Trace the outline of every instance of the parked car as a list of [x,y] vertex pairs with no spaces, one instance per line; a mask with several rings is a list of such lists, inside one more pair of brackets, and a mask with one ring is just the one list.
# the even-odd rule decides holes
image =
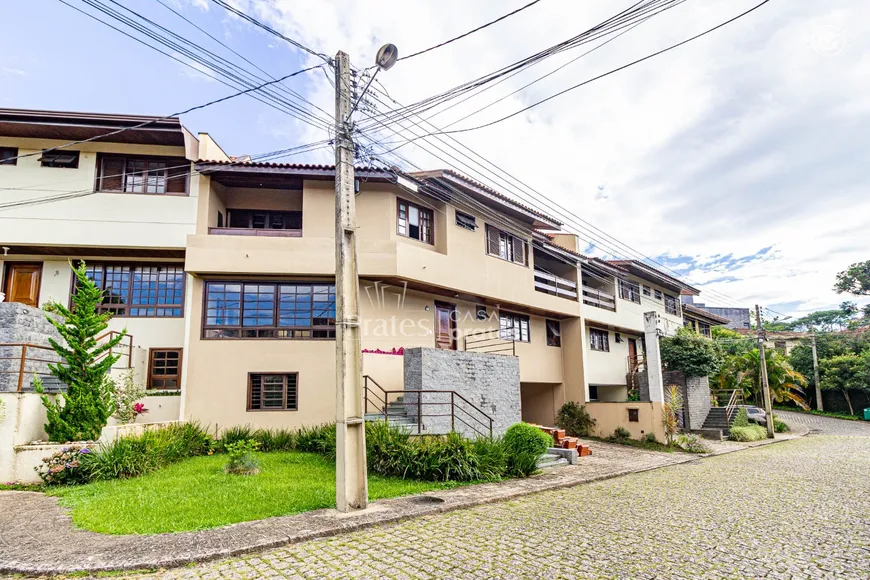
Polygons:
[[761,408],[753,406],[741,406],[741,408],[745,409],[747,413],[749,421],[757,424],[766,427],[767,423],[765,410]]

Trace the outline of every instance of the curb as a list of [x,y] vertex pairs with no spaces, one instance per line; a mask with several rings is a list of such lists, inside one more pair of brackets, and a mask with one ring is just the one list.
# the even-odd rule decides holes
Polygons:
[[[204,531],[216,535],[225,533],[232,537],[234,531],[256,530],[271,525],[277,528],[259,539],[231,547],[205,549],[202,553],[194,550],[183,556],[158,556],[146,554],[117,564],[96,562],[65,565],[30,565],[19,560],[0,559],[0,573],[32,576],[92,572],[155,570],[211,561],[362,530],[378,526],[396,524],[423,516],[436,515],[493,503],[512,500],[547,491],[552,491],[693,462],[730,453],[798,439],[809,433],[807,428],[803,433],[793,433],[790,437],[751,443],[709,454],[668,457],[667,463],[586,476],[561,471],[546,473],[526,479],[482,484],[379,501],[370,505],[379,509],[339,519],[334,516],[334,510],[318,510],[301,514],[240,523]],[[469,495],[469,491],[480,491],[488,485],[492,492],[482,497]],[[183,533],[138,537],[143,539],[149,537],[194,535],[202,532],[181,532]],[[286,533],[286,523],[296,528],[296,533]],[[23,494],[43,495],[36,492],[13,492]],[[85,542],[79,546],[87,550]],[[662,455],[656,452],[640,451]],[[102,536],[93,532],[83,532]]]

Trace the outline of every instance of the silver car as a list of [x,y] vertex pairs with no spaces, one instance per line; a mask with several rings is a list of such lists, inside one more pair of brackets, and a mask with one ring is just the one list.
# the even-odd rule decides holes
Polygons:
[[765,427],[767,423],[766,416],[764,409],[758,407],[752,406],[741,406],[741,408],[746,410],[748,417],[749,421],[757,424]]

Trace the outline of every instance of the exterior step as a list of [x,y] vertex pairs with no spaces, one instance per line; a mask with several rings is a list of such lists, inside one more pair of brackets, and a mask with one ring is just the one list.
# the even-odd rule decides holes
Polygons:
[[541,456],[536,465],[538,469],[546,469],[565,466],[570,463],[564,458],[557,455],[549,453]]

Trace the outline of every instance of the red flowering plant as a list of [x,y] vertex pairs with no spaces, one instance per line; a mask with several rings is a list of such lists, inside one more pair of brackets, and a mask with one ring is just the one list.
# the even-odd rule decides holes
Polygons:
[[33,467],[46,485],[69,485],[87,483],[89,479],[89,472],[87,465],[93,452],[88,446],[70,445],[63,448],[49,457],[43,458],[41,466]]

